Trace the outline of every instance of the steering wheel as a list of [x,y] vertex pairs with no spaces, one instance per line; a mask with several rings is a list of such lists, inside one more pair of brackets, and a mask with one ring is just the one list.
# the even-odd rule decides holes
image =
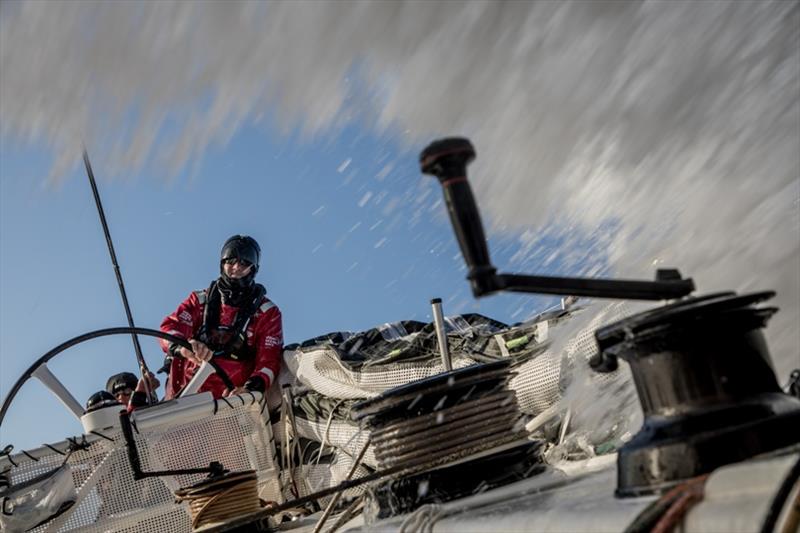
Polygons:
[[[31,377],[35,377],[39,380],[58,397],[78,419],[83,415],[83,408],[72,395],[47,367],[47,362],[65,350],[89,340],[101,337],[124,334],[133,334],[154,337],[170,341],[186,348],[191,349],[189,342],[183,339],[161,331],[147,328],[135,327],[117,327],[97,330],[75,337],[55,347],[43,355],[32,364],[15,383],[0,408],[0,428],[7,411],[20,389]],[[231,382],[229,376],[213,360],[207,362],[228,386]]]

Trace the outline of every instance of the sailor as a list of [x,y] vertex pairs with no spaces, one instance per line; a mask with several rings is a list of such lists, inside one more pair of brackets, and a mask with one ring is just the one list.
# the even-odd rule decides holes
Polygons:
[[[147,396],[147,388],[145,384],[144,378],[137,378],[133,373],[127,372],[122,372],[109,377],[106,384],[106,391],[113,395],[120,404],[128,406],[129,411],[148,405]],[[157,403],[157,398],[154,391],[161,385],[159,381],[153,373],[147,372],[146,376],[152,396],[151,404]]]
[[265,392],[278,375],[283,344],[281,312],[266,296],[266,289],[254,281],[260,262],[260,247],[252,237],[236,235],[227,240],[222,247],[220,259],[220,276],[206,289],[192,292],[161,324],[162,331],[187,340],[191,344],[192,350],[162,339],[162,347],[167,354],[169,369],[165,399],[171,399],[177,396],[189,382],[201,363],[212,359],[221,372],[212,374],[198,391],[211,391],[215,398],[251,391]]

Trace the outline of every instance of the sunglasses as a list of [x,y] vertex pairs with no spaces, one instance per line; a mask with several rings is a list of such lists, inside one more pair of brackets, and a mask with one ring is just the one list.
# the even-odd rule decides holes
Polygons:
[[129,395],[133,394],[133,389],[129,387],[125,386],[120,386],[122,387],[115,387],[112,394],[115,396],[122,394]]
[[237,263],[245,268],[252,266],[252,262],[239,258],[232,257],[223,259],[223,263],[227,265],[233,265]]

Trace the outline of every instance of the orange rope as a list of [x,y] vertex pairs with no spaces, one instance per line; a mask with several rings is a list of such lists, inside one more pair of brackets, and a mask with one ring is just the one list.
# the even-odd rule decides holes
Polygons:
[[653,528],[651,533],[667,533],[673,530],[691,508],[702,500],[704,496],[704,484],[709,475],[704,475],[692,479],[676,487],[663,496],[661,500],[668,500],[677,497],[670,505],[666,512],[660,518]]
[[194,486],[176,491],[177,501],[187,501],[192,519],[192,528],[196,529],[215,523],[223,523],[241,516],[260,511],[262,507],[262,500],[258,497],[257,478],[254,471],[227,474],[219,479],[209,479]]

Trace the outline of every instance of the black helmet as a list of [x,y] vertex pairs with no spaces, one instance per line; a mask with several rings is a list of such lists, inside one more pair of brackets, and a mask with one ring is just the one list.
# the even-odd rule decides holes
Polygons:
[[234,235],[225,241],[221,251],[221,255],[220,259],[221,263],[227,259],[236,258],[247,261],[253,265],[253,273],[257,272],[259,265],[261,251],[259,245],[252,237],[240,235]]
[[132,373],[128,372],[122,372],[109,377],[106,384],[106,391],[111,394],[114,395],[128,388],[135,390],[139,379]]
[[86,411],[87,413],[106,407],[117,405],[121,405],[110,392],[103,390],[95,393],[90,396],[86,403]]

